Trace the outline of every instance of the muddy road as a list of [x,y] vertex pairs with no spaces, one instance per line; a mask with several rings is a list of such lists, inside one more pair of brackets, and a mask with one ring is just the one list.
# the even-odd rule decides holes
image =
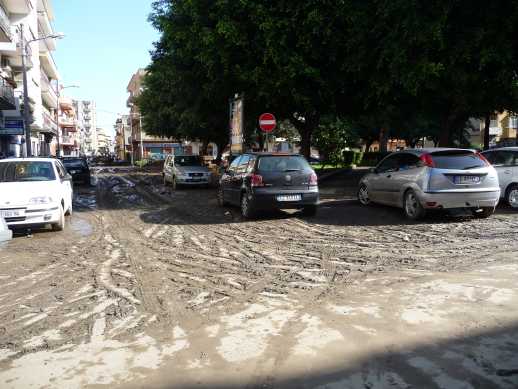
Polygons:
[[[73,214],[64,232],[18,231],[14,240],[0,247],[0,387],[9,388],[140,387],[389,387],[517,387],[518,315],[511,307],[518,302],[517,275],[518,215],[503,207],[489,220],[477,220],[461,215],[437,215],[417,224],[406,221],[399,210],[382,207],[361,208],[357,202],[348,197],[325,196],[318,216],[307,219],[296,213],[273,213],[253,221],[242,221],[238,209],[218,207],[214,189],[182,189],[174,192],[162,186],[159,176],[126,169],[98,168],[92,187],[76,187]],[[438,362],[430,343],[451,353]],[[463,368],[444,370],[444,365],[456,363]]]

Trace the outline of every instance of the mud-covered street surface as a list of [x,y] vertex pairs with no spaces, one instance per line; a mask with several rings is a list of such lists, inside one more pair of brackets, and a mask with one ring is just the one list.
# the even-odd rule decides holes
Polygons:
[[323,203],[317,217],[305,218],[296,213],[273,213],[252,221],[241,220],[238,209],[217,207],[215,189],[180,189],[174,192],[162,186],[160,176],[128,169],[98,168],[91,187],[76,187],[73,213],[64,232],[18,231],[14,240],[0,247],[0,388],[77,388],[88,387],[155,388],[518,388],[518,214],[502,207],[488,220],[478,220],[462,215],[435,215],[418,224],[405,221],[400,210],[376,206],[363,208],[351,198],[336,195],[341,190],[324,190]]

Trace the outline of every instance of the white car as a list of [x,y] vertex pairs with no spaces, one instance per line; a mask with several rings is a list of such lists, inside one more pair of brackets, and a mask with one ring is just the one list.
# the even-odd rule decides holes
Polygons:
[[491,149],[482,153],[487,160],[491,163],[496,170],[498,174],[501,191],[501,197],[513,208],[518,209],[518,147],[507,147],[503,148]]
[[65,215],[71,215],[73,210],[72,199],[73,193],[71,177],[59,160],[48,158],[26,158],[22,159],[10,159],[0,160],[0,217],[4,218],[9,227],[36,226],[44,226],[50,224],[55,231],[62,231],[65,225]]
[[189,155],[186,156],[182,155],[170,155],[165,160],[162,173],[164,185],[171,184],[174,190],[178,185],[201,186],[208,187],[211,181],[211,173],[208,168],[202,165],[201,160],[199,156]]

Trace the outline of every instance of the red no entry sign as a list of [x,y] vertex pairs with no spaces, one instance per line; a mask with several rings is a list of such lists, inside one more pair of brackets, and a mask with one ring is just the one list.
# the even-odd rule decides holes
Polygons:
[[276,119],[274,115],[270,113],[263,113],[259,118],[259,126],[262,131],[266,133],[271,133],[276,127]]

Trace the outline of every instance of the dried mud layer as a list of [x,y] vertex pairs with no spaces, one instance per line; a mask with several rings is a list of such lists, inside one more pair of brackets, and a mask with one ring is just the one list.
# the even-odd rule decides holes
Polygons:
[[[397,352],[393,359],[403,358],[397,348],[410,340],[402,335],[415,332],[416,342],[423,327],[430,329],[430,339],[444,339],[451,335],[464,336],[473,329],[502,328],[492,359],[506,358],[517,366],[497,366],[484,350],[463,350],[460,342],[444,358],[451,363],[470,352],[473,358],[460,361],[468,376],[478,375],[484,387],[517,387],[513,369],[518,369],[518,347],[512,312],[504,315],[506,305],[518,301],[518,291],[514,286],[517,275],[518,215],[503,207],[490,219],[478,220],[465,216],[435,215],[419,224],[405,221],[399,210],[376,206],[365,208],[350,200],[325,200],[317,217],[305,218],[295,213],[273,213],[252,221],[241,220],[238,209],[217,207],[215,189],[180,189],[174,192],[162,186],[160,176],[129,170],[102,168],[97,170],[92,187],[76,187],[74,212],[64,232],[19,231],[14,240],[0,247],[0,388],[75,388],[97,385],[179,387],[285,387],[406,387],[478,387],[441,369],[443,364],[420,355],[406,355],[404,365],[417,373],[407,377],[391,369],[342,371],[335,366],[323,377],[316,377],[304,362],[313,357],[312,368],[330,367],[326,356],[340,354],[333,344],[358,342],[351,352],[359,359],[368,350]],[[476,310],[485,304],[502,308],[482,320]],[[375,339],[385,332],[386,337],[402,338],[391,346]],[[164,367],[179,374],[174,382],[167,374],[152,375]],[[241,373],[223,374],[230,366],[240,366]],[[461,315],[454,325],[444,319]],[[286,370],[304,380],[292,380]]]

